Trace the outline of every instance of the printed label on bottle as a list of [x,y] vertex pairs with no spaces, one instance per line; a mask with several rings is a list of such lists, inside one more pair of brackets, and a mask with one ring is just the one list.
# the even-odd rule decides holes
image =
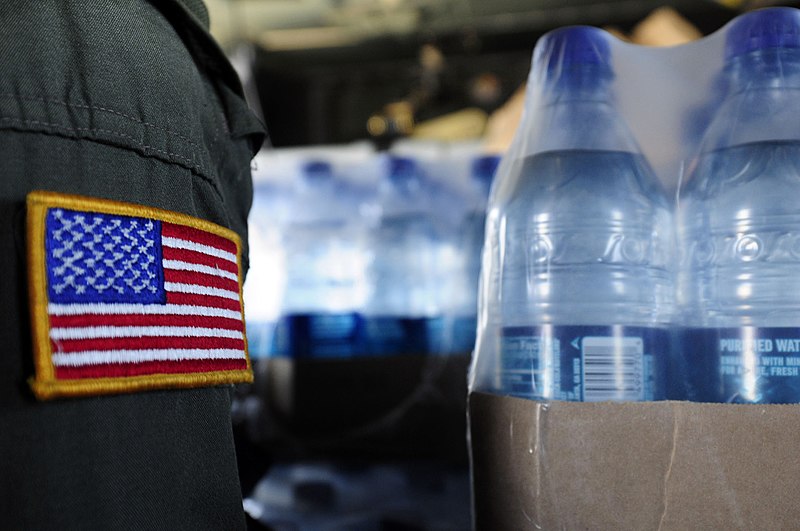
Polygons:
[[359,355],[361,350],[362,320],[358,314],[352,313],[340,314],[295,314],[282,317],[279,321],[274,334],[272,355],[296,358],[347,358]]
[[370,355],[381,356],[419,354],[425,354],[429,351],[428,342],[428,322],[425,318],[369,317],[365,321],[363,341],[364,351]]
[[500,351],[499,380],[502,392],[524,398],[581,401],[633,401],[664,399],[667,360],[669,349],[669,335],[666,330],[640,327],[606,326],[559,326],[545,325],[537,327],[507,327],[502,330]]
[[704,329],[690,328],[680,331],[681,377],[686,383],[685,396],[676,398],[707,402],[752,403],[789,403],[800,402],[800,328],[772,328],[743,327],[739,328]]
[[347,358],[363,356],[426,355],[447,355],[453,352],[454,323],[452,319],[438,318],[368,317],[357,313],[336,314],[294,314],[282,317],[273,327],[253,325],[257,350],[262,356],[276,356],[296,358]]

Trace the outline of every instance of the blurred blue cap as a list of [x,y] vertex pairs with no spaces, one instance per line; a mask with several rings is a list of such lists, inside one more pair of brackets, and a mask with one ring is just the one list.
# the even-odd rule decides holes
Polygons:
[[472,164],[472,177],[483,185],[490,186],[497,168],[501,159],[500,155],[488,155],[476,158]]
[[771,48],[800,48],[800,10],[792,8],[769,8],[755,11],[742,15],[733,22],[726,38],[725,58],[728,59],[746,54],[753,51]]
[[332,167],[330,163],[323,161],[313,160],[305,163],[302,167],[303,176],[308,181],[321,181],[329,179],[332,177],[333,173]]
[[407,181],[418,177],[418,166],[416,161],[412,158],[395,156],[391,156],[388,160],[388,176],[391,181],[397,183]]
[[610,48],[607,35],[603,30],[588,26],[573,26],[552,31],[545,36],[544,51],[547,55],[547,71],[551,73],[563,71],[574,66],[598,66],[605,70],[611,71],[610,62]]

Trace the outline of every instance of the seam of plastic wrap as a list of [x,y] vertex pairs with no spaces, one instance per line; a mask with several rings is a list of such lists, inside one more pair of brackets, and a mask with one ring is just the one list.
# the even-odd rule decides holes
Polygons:
[[530,434],[533,439],[533,444],[529,444],[529,451],[532,451],[534,458],[536,470],[535,502],[533,519],[526,513],[524,513],[529,522],[533,525],[535,529],[543,529],[538,521],[541,517],[542,476],[544,472],[543,467],[543,460],[544,446],[542,443],[543,430],[542,425],[544,421],[543,417],[547,410],[547,404],[543,403],[537,402],[535,412],[535,431]]
[[681,409],[672,407],[672,419],[673,423],[672,442],[669,462],[664,475],[663,504],[663,510],[659,522],[658,531],[662,529],[666,520],[669,508],[669,481],[671,477],[676,454],[679,431],[679,421],[678,417]]

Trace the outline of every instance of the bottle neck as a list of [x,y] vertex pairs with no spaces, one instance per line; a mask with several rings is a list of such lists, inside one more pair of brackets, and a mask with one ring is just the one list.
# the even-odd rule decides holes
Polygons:
[[543,84],[544,98],[545,102],[578,100],[587,101],[609,101],[613,99],[611,92],[611,86],[613,79],[613,73],[604,65],[563,65],[558,68],[552,68],[547,73]]
[[725,97],[705,135],[701,151],[706,152],[747,144],[777,141],[800,141],[800,49],[773,48],[755,51],[729,60],[724,73],[728,85],[724,89]]
[[729,94],[735,94],[748,90],[769,89],[800,89],[800,49],[794,48],[770,48],[762,50],[758,50],[730,59],[726,66],[725,71],[730,83]]
[[578,83],[571,79],[569,84],[557,83],[550,86],[542,96],[529,143],[528,153],[552,151],[578,150],[640,152],[628,128],[615,107],[609,84],[595,79],[590,82]]

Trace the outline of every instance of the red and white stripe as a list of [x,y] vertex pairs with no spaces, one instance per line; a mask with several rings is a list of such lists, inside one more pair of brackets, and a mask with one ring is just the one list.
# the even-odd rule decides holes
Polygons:
[[162,222],[162,257],[167,304],[84,303],[80,304],[48,304],[53,362],[57,379],[69,379],[189,373],[246,369],[244,326],[239,288],[239,269],[235,243],[222,237],[194,228]]

